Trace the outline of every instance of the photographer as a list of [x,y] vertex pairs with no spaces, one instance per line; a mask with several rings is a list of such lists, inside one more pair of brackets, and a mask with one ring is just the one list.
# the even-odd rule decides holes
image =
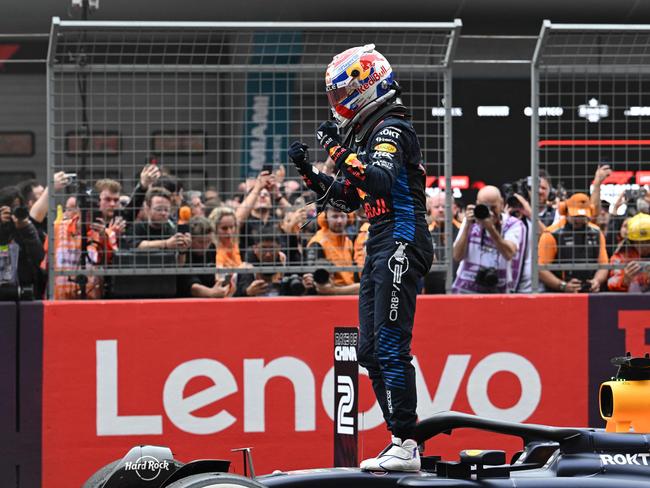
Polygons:
[[[588,195],[581,193],[575,193],[561,205],[559,210],[562,215],[566,214],[566,218],[542,234],[538,243],[539,265],[546,265],[555,263],[564,264],[608,264],[605,238],[601,230],[595,224],[589,223],[594,212]],[[608,272],[605,268],[595,272],[588,270],[582,270],[553,272],[546,270],[539,270],[540,279],[547,291],[556,291],[568,293],[589,292],[598,292],[607,279]]]
[[645,186],[637,189],[627,189],[622,192],[617,199],[612,210],[613,215],[618,215],[619,209],[624,203],[626,207],[624,216],[631,217],[639,213],[650,214],[650,194]]
[[[303,295],[311,284],[309,278],[296,275],[283,276],[282,272],[256,272],[254,273],[241,273],[237,275],[237,287],[236,296],[258,297],[269,296]],[[278,230],[270,225],[259,228],[250,238],[252,245],[251,251],[247,255],[246,261],[252,265],[263,265],[280,267],[285,265],[287,260],[286,256],[281,250],[281,245]]]
[[453,293],[467,294],[476,293],[500,293],[511,292],[519,279],[518,274],[521,268],[522,252],[525,242],[525,231],[523,223],[519,219],[503,212],[504,204],[499,189],[493,186],[485,186],[478,192],[476,205],[467,205],[463,223],[453,246],[453,259],[460,263],[457,275],[452,288]]
[[[309,242],[307,249],[307,260],[312,263],[322,262],[330,265],[341,266],[353,266],[353,244],[346,232],[346,225],[348,221],[348,214],[330,206],[324,214],[319,214],[318,221],[320,228]],[[314,285],[318,294],[331,295],[350,295],[358,293],[360,284],[356,282],[354,273],[349,271],[337,271],[329,275],[323,275],[325,281],[320,279],[317,273]]]
[[5,187],[0,190],[0,299],[14,299],[40,297],[44,291],[40,289],[40,270],[39,266],[44,256],[44,250],[36,228],[29,218],[29,212],[25,206],[20,190],[16,187]]
[[611,259],[610,264],[625,264],[625,269],[614,269],[610,271],[610,276],[608,280],[608,287],[610,291],[625,292],[639,292],[646,293],[650,291],[650,235],[650,215],[639,213],[627,221],[627,237],[616,250]]
[[[506,203],[505,212],[509,215],[518,219],[522,222],[524,229],[523,249],[520,251],[523,258],[519,262],[520,267],[517,273],[518,279],[513,285],[512,292],[517,293],[530,293],[533,291],[532,286],[532,255],[531,251],[532,243],[532,209],[528,200],[518,193],[515,193],[506,199]],[[540,232],[544,232],[544,225],[541,218],[537,220]]]
[[[110,264],[114,253],[118,248],[118,241],[125,225],[124,220],[116,214],[121,188],[120,182],[109,179],[101,179],[96,182],[92,192],[79,189],[75,202],[76,211],[66,212],[62,220],[53,223],[55,265],[57,270],[77,270],[84,267],[89,268],[100,265]],[[66,275],[56,275],[55,280],[54,299],[76,299],[81,297],[79,284]],[[104,283],[102,277],[93,275],[88,277],[86,288],[86,298],[102,298]],[[88,225],[86,231],[86,253],[85,262],[82,262],[82,241],[81,237],[82,217]],[[55,175],[55,187],[70,183],[65,175],[60,179]],[[32,215],[37,203],[32,208]],[[45,189],[44,194],[49,190]]]

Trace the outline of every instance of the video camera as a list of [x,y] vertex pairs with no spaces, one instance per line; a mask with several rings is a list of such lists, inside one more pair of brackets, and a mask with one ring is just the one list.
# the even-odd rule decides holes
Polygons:
[[532,177],[526,177],[528,178],[523,178],[510,183],[506,183],[501,186],[501,190],[506,204],[510,207],[521,207],[521,204],[514,194],[518,194],[528,201],[530,202],[530,189],[532,186]]
[[644,188],[639,188],[637,189],[629,189],[625,191],[624,196],[626,204],[626,215],[630,217],[635,215],[640,212],[645,212],[648,210],[645,208],[640,208],[639,204],[639,200],[643,200],[647,193],[647,190]]
[[303,283],[302,278],[299,274],[292,274],[283,277],[280,284],[281,288],[281,295],[286,296],[302,296],[305,292],[305,287]]
[[476,274],[475,279],[475,283],[485,288],[490,289],[495,289],[498,284],[498,274],[496,268],[492,267],[483,267],[482,265]]
[[0,301],[27,301],[34,300],[34,291],[33,286],[21,286],[15,283],[0,283]]

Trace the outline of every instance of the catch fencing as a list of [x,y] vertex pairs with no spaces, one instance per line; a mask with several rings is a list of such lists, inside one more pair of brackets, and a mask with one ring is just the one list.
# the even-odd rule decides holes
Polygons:
[[[391,63],[418,132],[428,176],[443,179],[451,187],[451,62],[461,23],[287,23],[273,22],[239,23],[121,22],[66,21],[53,19],[48,60],[48,179],[51,190],[49,204],[49,288],[78,286],[87,280],[86,291],[102,286],[101,277],[123,275],[159,275],[215,272],[213,258],[198,260],[199,264],[179,261],[179,251],[127,252],[138,241],[136,219],[146,222],[156,211],[155,205],[145,205],[145,214],[129,207],[126,196],[116,212],[95,187],[96,181],[108,178],[120,182],[122,195],[142,195],[137,182],[152,186],[141,173],[145,167],[167,182],[168,188],[175,189],[175,176],[182,184],[183,193],[157,216],[162,226],[166,221],[177,231],[185,231],[185,213],[213,215],[218,249],[236,251],[235,239],[219,229],[225,205],[237,210],[239,255],[246,262],[262,220],[283,252],[254,270],[263,273],[314,271],[314,266],[300,257],[302,249],[317,229],[313,195],[306,191],[285,154],[292,140],[304,140],[311,148],[311,159],[327,169],[326,156],[315,140],[315,128],[329,116],[324,89],[324,72],[333,55],[353,46],[372,43]],[[449,222],[434,268],[451,273],[451,226]],[[90,227],[99,232],[66,248],[64,223],[72,226],[69,235],[85,236]],[[272,172],[272,179],[258,184],[258,197],[246,199],[263,169]],[[358,214],[349,219],[348,232],[355,236],[363,220]],[[218,270],[222,273],[242,272],[242,268],[230,261]],[[359,270],[356,266],[331,266],[330,270]],[[71,174],[55,186],[56,173]],[[148,240],[160,240],[146,228]],[[102,232],[104,223],[110,227],[105,238]],[[451,207],[451,192],[447,192],[447,208]],[[89,244],[90,252],[78,252]]]
[[[531,142],[532,208],[538,208],[539,174],[548,174],[558,196],[563,199],[577,193],[591,194],[594,205],[592,213],[611,205],[608,230],[614,236],[620,233],[625,218],[636,213],[644,204],[644,195],[650,182],[650,74],[650,25],[620,25],[558,24],[544,21],[533,57],[531,74],[532,92]],[[540,269],[562,273],[565,278],[582,277],[609,266],[597,264],[593,258],[586,257],[593,246],[587,237],[584,243],[574,242],[571,256],[560,257],[550,265],[538,266],[538,248],[533,245],[533,283],[537,283]],[[597,168],[608,165],[614,172],[599,189],[594,180]],[[533,243],[539,236],[539,228],[532,226]],[[604,227],[607,217],[603,214],[598,222]]]

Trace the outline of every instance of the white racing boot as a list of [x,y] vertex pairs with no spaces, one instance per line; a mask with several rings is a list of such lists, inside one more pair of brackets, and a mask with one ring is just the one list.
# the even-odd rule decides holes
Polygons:
[[419,471],[421,466],[417,443],[411,439],[407,439],[403,441],[399,438],[393,436],[391,445],[387,446],[377,457],[364,460],[360,466],[362,470],[369,471],[401,471],[410,472]]

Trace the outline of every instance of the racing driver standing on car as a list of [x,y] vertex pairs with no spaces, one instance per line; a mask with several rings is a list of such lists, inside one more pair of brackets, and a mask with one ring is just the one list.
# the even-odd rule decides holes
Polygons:
[[367,252],[359,291],[359,314],[360,328],[359,363],[367,369],[378,401],[392,436],[392,443],[375,458],[364,460],[361,464],[362,470],[417,471],[421,467],[417,443],[413,438],[417,421],[415,371],[412,364],[411,343],[418,283],[430,268],[433,252],[426,221],[425,174],[419,142],[399,97],[400,88],[393,79],[392,68],[386,59],[370,44],[349,49],[334,57],[326,71],[326,89],[335,122],[327,121],[321,124],[316,133],[318,141],[334,162],[338,172],[335,179],[320,172],[308,162],[308,146],[298,140],[290,145],[289,155],[308,187],[318,194],[321,209],[327,204],[349,213],[362,205],[371,224],[366,248]]

